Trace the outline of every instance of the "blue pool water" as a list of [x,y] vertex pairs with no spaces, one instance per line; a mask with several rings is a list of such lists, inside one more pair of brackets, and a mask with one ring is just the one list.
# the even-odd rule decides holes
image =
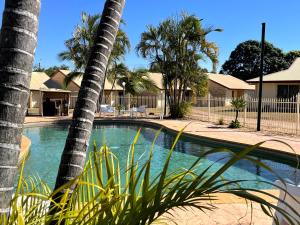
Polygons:
[[[31,152],[25,165],[24,175],[37,175],[43,179],[52,188],[55,181],[61,155],[67,134],[67,126],[49,126],[47,127],[42,127],[26,128],[23,133],[32,140]],[[136,125],[115,124],[111,125],[101,124],[103,125],[95,125],[91,138],[91,142],[96,141],[98,146],[105,144],[109,146],[114,154],[117,156],[120,162],[121,168],[125,169],[128,150],[140,126]],[[220,146],[198,139],[186,137],[181,137],[177,145],[170,164],[170,171],[175,171],[181,168],[188,168],[198,157],[201,153]],[[272,187],[259,181],[266,181],[273,182],[276,178],[273,174],[256,165],[245,160],[241,160],[224,174],[225,178],[233,180],[242,179],[253,180],[253,182],[245,183],[246,186],[265,190]],[[295,182],[299,182],[300,178],[300,170],[294,168],[295,165],[287,160],[285,160],[280,157],[276,158],[257,153],[254,157],[269,166],[283,178],[287,178]],[[157,139],[154,150],[154,155],[151,174],[153,176],[157,175],[161,170],[168,154],[170,148],[175,138],[174,134],[166,131],[162,131]],[[143,126],[141,130],[141,134],[135,148],[136,154],[136,158],[142,162],[146,159],[157,129],[151,127]],[[211,174],[218,168],[223,165],[224,160],[218,161],[226,155],[225,153],[218,153],[202,159],[199,168],[200,171],[215,162],[214,166],[210,171]]]

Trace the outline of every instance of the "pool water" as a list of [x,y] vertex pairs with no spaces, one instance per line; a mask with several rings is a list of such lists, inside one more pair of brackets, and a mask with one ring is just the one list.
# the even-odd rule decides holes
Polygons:
[[[24,175],[37,175],[51,187],[53,188],[55,181],[61,155],[65,142],[68,130],[67,126],[50,126],[44,127],[25,128],[24,134],[31,139],[32,143],[30,154],[26,162],[24,170]],[[118,158],[120,163],[121,169],[125,170],[128,150],[140,126],[136,125],[115,124],[111,125],[101,124],[103,125],[95,125],[91,136],[90,147],[95,140],[98,146],[105,144],[109,146],[111,150]],[[209,142],[187,137],[181,137],[176,146],[176,148],[171,160],[169,171],[175,171],[181,168],[189,168],[198,157],[202,153],[217,147],[222,147]],[[253,182],[248,182],[242,185],[253,188],[266,189],[272,188],[271,186],[260,181],[274,182],[276,179],[275,175],[256,165],[246,160],[242,160],[237,163],[224,174],[224,178],[234,180],[253,180]],[[162,169],[176,135],[163,130],[160,134],[155,144],[151,174],[154,178]],[[300,178],[300,170],[295,168],[293,164],[287,160],[283,161],[282,157],[272,158],[258,153],[253,156],[270,167],[283,178],[292,180],[294,182],[299,182]],[[144,126],[141,129],[141,133],[135,148],[136,158],[143,163],[146,159],[156,133],[158,129],[150,127]],[[214,162],[213,168],[208,173],[212,173],[223,165],[224,160],[220,161],[227,153],[219,153],[208,156],[202,160],[198,170],[200,171],[206,168]]]

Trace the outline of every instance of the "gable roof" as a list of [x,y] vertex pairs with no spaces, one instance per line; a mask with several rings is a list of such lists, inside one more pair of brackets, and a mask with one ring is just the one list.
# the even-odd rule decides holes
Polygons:
[[48,75],[46,73],[42,72],[32,72],[30,84],[30,90],[40,90],[42,88],[47,88],[47,87],[44,83],[48,80],[50,79]]
[[150,79],[154,81],[154,82],[158,89],[159,88],[161,90],[163,90],[164,89],[163,84],[163,78],[161,73],[153,73],[149,72],[148,75]]
[[32,72],[30,84],[30,90],[38,90],[56,92],[68,92],[70,91],[60,89],[60,85],[50,79],[50,78],[46,73],[42,72]]
[[[263,79],[264,82],[300,82],[300,58],[297,58],[294,62],[288,69],[281,71],[269,74],[264,76]],[[253,79],[251,79],[246,82],[252,83],[256,83],[259,82],[259,77]]]
[[250,85],[244,81],[230,75],[216,74],[211,73],[207,73],[209,81],[211,81],[223,86],[228,89],[235,90],[255,90],[255,86],[251,85]]
[[[76,77],[72,79],[73,83],[77,85],[79,87],[81,86],[82,78],[82,76],[77,76],[79,77]],[[104,91],[105,90],[110,90],[112,89],[112,85],[111,82],[108,81],[108,79],[105,79]],[[72,72],[68,70],[59,70],[59,72],[61,72],[65,77],[70,73]],[[123,90],[123,87],[122,87],[116,83],[115,83],[113,91],[114,90],[121,90],[119,91]]]

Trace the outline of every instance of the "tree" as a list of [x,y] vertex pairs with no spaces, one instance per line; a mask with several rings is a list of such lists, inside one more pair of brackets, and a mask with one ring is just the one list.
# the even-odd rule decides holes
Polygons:
[[242,98],[234,98],[236,99],[232,99],[231,104],[234,109],[235,113],[236,113],[235,116],[235,120],[230,123],[229,127],[232,128],[240,128],[240,124],[238,120],[239,111],[243,110],[243,108],[244,110],[247,104],[246,101]]
[[298,51],[294,50],[296,51],[291,51],[286,54],[285,55],[285,59],[289,66],[299,57],[300,57],[300,51]]
[[[74,64],[75,68],[74,72],[69,74],[65,81],[67,85],[73,78],[78,76],[82,76],[82,72],[86,68],[89,57],[91,53],[92,47],[94,44],[95,37],[97,33],[97,29],[99,25],[102,14],[90,15],[84,12],[83,12],[81,16],[81,24],[77,25],[73,33],[73,37],[67,40],[65,43],[67,50],[59,54],[59,58],[62,60],[66,60],[70,61]],[[130,42],[126,34],[123,30],[119,28],[112,52],[110,56],[108,66],[105,75],[113,76],[112,72],[113,73],[125,54],[129,51],[130,47]],[[122,20],[120,20],[122,24],[126,23]]]
[[[229,74],[245,81],[259,76],[260,72],[260,61],[261,53],[260,42],[254,40],[250,40],[241,43],[231,52],[230,57],[223,65],[220,72],[224,74]],[[265,46],[264,69],[264,74],[268,74],[286,69],[289,67],[289,63],[286,61],[284,52],[280,49],[275,47],[270,43],[267,42]]]
[[215,29],[211,27],[207,28],[203,27],[200,19],[193,15],[183,14],[178,18],[170,18],[160,23],[157,27],[149,26],[147,31],[142,33],[140,42],[137,47],[137,51],[143,58],[147,58],[150,62],[151,68],[155,68],[156,71],[160,71],[163,75],[163,81],[165,92],[171,111],[171,117],[177,117],[183,113],[171,109],[180,109],[180,106],[185,99],[185,94],[189,86],[198,87],[194,85],[203,74],[199,62],[207,57],[212,61],[214,70],[218,61],[218,49],[215,43],[207,41],[207,35],[216,31],[222,31],[219,29]]
[[50,77],[58,70],[69,70],[69,66],[68,66],[64,64],[61,64],[63,65],[49,67],[47,68],[40,67],[40,65],[35,65],[33,69],[34,72],[44,72]]
[[106,0],[103,12],[97,31],[97,35],[94,35],[95,40],[93,41],[94,45],[91,49],[89,59],[86,67],[78,97],[73,115],[73,117],[62,156],[56,181],[55,190],[81,174],[84,164],[90,136],[92,130],[96,107],[100,92],[102,91],[105,78],[105,73],[118,31],[119,26],[123,9],[125,4],[125,0]]
[[117,79],[120,86],[122,86],[122,83],[125,82],[125,88],[126,92],[131,94],[132,95],[136,95],[140,94],[144,92],[153,93],[155,93],[159,90],[153,80],[151,80],[148,74],[148,71],[143,69],[139,69],[134,71],[129,71],[127,68],[127,72],[119,74]]
[[20,144],[22,135],[22,131],[29,94],[29,90],[30,80],[37,41],[38,21],[40,9],[40,0],[6,0],[5,5],[2,22],[2,26],[0,38],[0,213],[9,213],[10,208],[9,204],[14,188],[14,182],[20,150]]

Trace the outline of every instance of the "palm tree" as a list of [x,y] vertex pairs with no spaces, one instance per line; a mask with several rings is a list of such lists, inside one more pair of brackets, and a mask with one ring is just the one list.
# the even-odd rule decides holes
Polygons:
[[118,31],[119,26],[123,9],[125,4],[125,0],[107,0],[104,7],[102,16],[95,36],[94,45],[91,50],[89,59],[86,67],[74,112],[72,122],[70,126],[68,135],[62,156],[56,181],[55,190],[81,174],[84,164],[91,131],[92,131],[97,101],[102,90],[105,77],[105,73]]
[[[83,75],[82,71],[86,68],[91,51],[94,44],[95,37],[97,33],[97,29],[99,25],[102,14],[90,15],[84,12],[83,12],[81,16],[81,24],[77,26],[73,33],[73,37],[67,40],[65,43],[67,50],[59,54],[59,58],[62,60],[67,60],[72,62],[75,67],[75,71],[71,73],[66,77],[65,82],[66,86],[74,78]],[[122,59],[125,54],[129,51],[130,47],[130,42],[126,34],[123,30],[119,28],[112,52],[110,56],[108,66],[106,70],[106,74],[108,74],[108,77],[113,77],[113,72],[117,69],[119,63]],[[122,24],[126,23],[121,19]]]
[[[203,27],[200,19],[192,15],[184,14],[179,18],[170,18],[164,21],[157,27],[149,26],[147,31],[142,33],[141,40],[137,48],[138,53],[144,58],[149,59],[152,66],[155,66],[160,69],[164,79],[165,92],[170,106],[178,109],[180,105],[184,100],[184,95],[188,87],[194,86],[195,76],[196,74],[200,78],[203,74],[199,64],[200,61],[208,58],[213,62],[213,70],[215,70],[218,59],[218,49],[215,43],[207,41],[207,35],[213,32],[220,31],[222,29],[215,29],[211,27],[207,28]],[[176,113],[173,116],[171,111],[171,117],[177,117]]]
[[126,92],[130,94],[135,96],[144,92],[153,93],[157,93],[158,89],[154,81],[150,78],[147,70],[143,69],[139,69],[134,71],[129,71],[127,68],[127,72],[118,74],[117,80],[119,85],[122,86],[122,83],[125,82],[125,88]]
[[18,161],[22,131],[29,94],[29,88],[35,50],[37,42],[38,20],[40,9],[40,0],[6,0],[5,5],[2,22],[2,26],[0,38],[0,213],[9,213],[9,204],[14,188],[14,180]]

